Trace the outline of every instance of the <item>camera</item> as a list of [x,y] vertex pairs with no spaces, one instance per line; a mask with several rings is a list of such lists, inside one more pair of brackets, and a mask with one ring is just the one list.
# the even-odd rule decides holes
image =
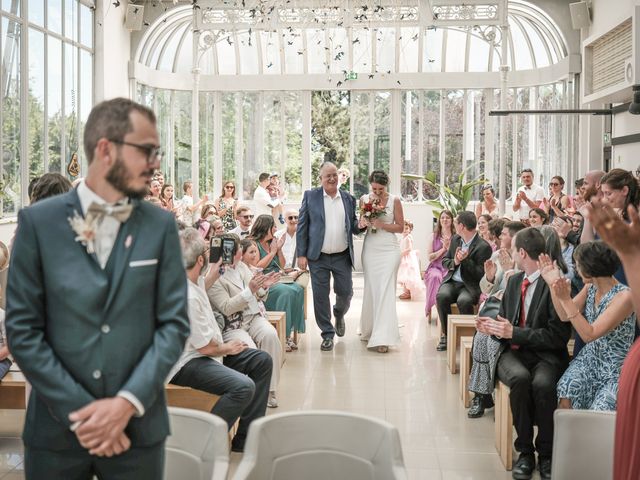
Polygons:
[[234,258],[237,251],[236,244],[233,238],[222,236],[216,236],[211,239],[210,250],[210,262],[216,264],[222,257],[222,263],[228,265],[233,264]]

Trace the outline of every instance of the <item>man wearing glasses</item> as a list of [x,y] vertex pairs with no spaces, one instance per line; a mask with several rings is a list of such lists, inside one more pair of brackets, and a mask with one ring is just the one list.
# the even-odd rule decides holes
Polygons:
[[522,169],[521,178],[522,186],[518,188],[517,192],[514,199],[513,207],[513,211],[517,213],[518,218],[528,224],[529,211],[533,208],[538,207],[545,197],[544,189],[541,186],[533,184],[534,175],[532,170],[530,168]]
[[233,233],[237,235],[242,239],[249,237],[254,217],[254,216],[250,208],[246,206],[239,206],[236,212],[237,223],[238,222],[237,226],[228,233]]
[[101,103],[92,110],[85,125],[84,146],[89,166],[85,180],[71,191],[20,211],[8,282],[7,305],[7,335],[11,351],[32,387],[23,434],[26,479],[86,479],[94,476],[107,479],[162,478],[165,440],[170,431],[164,392],[164,381],[182,352],[190,328],[187,312],[187,283],[182,263],[176,224],[171,214],[142,201],[161,158],[154,112],[143,106],[121,97]]
[[294,209],[290,209],[285,212],[286,229],[279,230],[275,234],[275,238],[278,239],[285,235],[285,242],[282,248],[282,251],[285,258],[285,264],[282,268],[296,268],[297,265],[295,252],[296,248],[296,235],[298,220],[298,211]]

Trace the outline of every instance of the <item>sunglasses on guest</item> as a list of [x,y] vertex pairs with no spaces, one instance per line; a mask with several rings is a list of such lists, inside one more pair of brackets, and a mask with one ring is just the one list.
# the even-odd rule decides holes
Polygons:
[[297,216],[289,216],[286,218],[290,221],[294,220],[298,220],[299,217]]
[[236,188],[232,185],[228,185],[223,188],[227,189],[234,189]]
[[557,182],[550,182],[549,184],[550,188],[552,186],[560,186],[561,184]]

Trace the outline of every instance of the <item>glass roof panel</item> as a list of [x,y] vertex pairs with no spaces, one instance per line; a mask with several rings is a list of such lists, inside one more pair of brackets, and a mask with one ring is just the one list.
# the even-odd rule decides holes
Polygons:
[[408,72],[414,72],[418,71],[418,67],[419,55],[418,51],[419,47],[419,27],[405,27],[401,29],[399,52],[399,71],[403,73]]
[[[325,48],[330,49],[326,44],[325,33],[324,29],[310,29],[306,31],[307,35],[307,47],[308,69],[308,73],[313,74],[322,74],[327,72],[328,63],[327,62],[328,52]],[[305,53],[304,49],[300,49],[295,53],[302,57],[303,57]]]
[[263,67],[262,72],[266,74],[279,74],[283,73],[281,69],[281,58],[279,44],[280,37],[277,31],[261,31],[260,35],[263,63]]
[[304,73],[304,57],[297,52],[303,51],[303,45],[302,30],[296,29],[288,29],[283,31],[280,38],[284,49],[285,59],[285,64],[284,73],[289,74],[300,74]]
[[254,32],[250,30],[246,30],[237,32],[237,38],[240,63],[240,74],[256,74],[260,73],[258,62],[258,53],[256,36]]
[[329,46],[331,73],[338,73],[349,70],[349,40],[346,29],[342,28],[327,29],[327,32]]
[[[409,0],[400,7],[381,5],[371,12],[359,7],[352,11],[344,10],[342,6],[352,4],[338,2],[325,7],[284,7],[274,0],[273,7],[253,14],[249,8],[243,9],[240,3],[222,2],[215,7],[208,7],[202,17],[188,6],[182,5],[175,6],[159,17],[147,30],[141,39],[137,54],[138,61],[153,69],[190,73],[193,67],[191,33],[193,23],[197,18],[201,34],[220,33],[213,43],[199,44],[203,48],[211,44],[211,51],[200,52],[200,72],[211,75],[263,74],[337,74],[351,69],[364,74],[379,72],[481,72],[498,70],[501,38],[495,27],[487,25],[459,26],[432,26],[429,19],[421,18],[417,0]],[[509,0],[510,43],[515,49],[507,58],[509,65],[515,57],[515,70],[545,67],[566,57],[568,49],[562,33],[550,18],[538,7],[523,0]],[[486,35],[493,29],[496,38]],[[444,49],[447,58],[441,58]]]
[[443,39],[444,29],[435,28],[427,28],[425,34],[423,51],[423,72],[440,72],[442,69],[442,57]]
[[373,71],[372,68],[373,68],[371,58],[372,54],[371,45],[371,32],[369,28],[354,28],[352,32],[353,58],[353,65],[354,71],[361,73],[369,73]]
[[467,33],[450,27],[447,31],[446,72],[465,72],[465,58]]

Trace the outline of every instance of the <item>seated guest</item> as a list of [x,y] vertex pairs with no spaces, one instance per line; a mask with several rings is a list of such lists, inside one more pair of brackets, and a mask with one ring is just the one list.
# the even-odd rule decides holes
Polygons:
[[456,303],[461,314],[472,314],[481,294],[479,282],[484,272],[484,262],[491,257],[492,251],[488,243],[479,237],[476,231],[477,222],[475,216],[472,212],[464,211],[459,213],[454,222],[456,233],[443,260],[443,265],[448,271],[445,277],[436,297],[437,308],[442,328],[442,335],[436,350],[444,352],[447,348],[447,337],[448,317],[451,312],[451,304]]
[[269,399],[267,405],[272,408],[277,407],[276,393],[282,361],[282,347],[276,331],[265,317],[265,309],[262,302],[267,298],[269,289],[278,278],[278,275],[259,276],[256,280],[259,288],[254,291],[250,285],[254,277],[253,273],[242,261],[242,251],[239,238],[233,234],[223,234],[222,239],[233,239],[235,243],[235,249],[233,263],[225,266],[224,272],[220,277],[207,291],[210,303],[214,310],[218,311],[224,316],[223,337],[225,342],[237,340],[246,344],[251,348],[258,348],[266,352],[271,356],[273,363],[273,369],[269,389]]
[[439,215],[436,227],[433,234],[431,246],[428,250],[428,254],[429,264],[424,274],[424,281],[426,289],[426,295],[425,314],[430,323],[432,307],[436,305],[436,296],[447,270],[443,265],[442,261],[449,248],[451,240],[455,234],[455,230],[453,224],[453,214],[447,210],[443,210]]
[[543,209],[539,208],[532,208],[529,213],[529,225],[532,227],[540,227],[544,225],[548,224],[549,217],[547,213]]
[[[540,475],[542,479],[551,479],[551,462],[553,435],[553,414],[557,405],[556,384],[566,368],[569,360],[567,345],[571,332],[570,324],[561,322],[554,308],[548,286],[540,277],[537,262],[545,247],[545,240],[537,228],[527,228],[517,233],[514,242],[514,259],[521,272],[513,274],[509,279],[501,303],[499,313],[496,320],[486,317],[478,317],[477,327],[483,334],[492,335],[503,343],[497,366],[497,377],[510,388],[510,404],[517,436],[515,447],[520,455],[512,470],[513,479],[531,479],[536,463],[534,453],[538,452]],[[534,448],[534,424],[538,425],[538,432]]]
[[[565,262],[560,239],[554,228],[548,225],[543,225],[539,229],[545,240],[545,252],[557,265],[561,272],[564,278],[570,279],[573,275],[573,269],[569,270],[569,265]],[[573,262],[570,263],[573,267]]]
[[30,203],[33,204],[41,200],[68,192],[72,187],[71,182],[64,176],[58,173],[46,173],[40,177],[34,185],[30,197]]
[[278,230],[275,235],[276,241],[283,237],[285,238],[282,248],[282,252],[284,257],[284,268],[296,268],[295,260],[296,240],[296,235],[298,220],[298,211],[295,209],[288,209],[285,213],[286,229]]
[[478,235],[488,243],[492,248],[492,250],[495,250],[495,244],[490,243],[491,238],[489,230],[489,222],[493,219],[489,214],[484,214],[477,217],[477,229]]
[[[286,323],[287,351],[298,348],[291,337],[294,330],[300,333],[305,333],[304,306],[304,289],[296,283],[278,283],[270,289],[269,296],[265,301],[265,306],[268,311],[284,311],[286,315]],[[255,240],[259,255],[258,259],[249,256],[251,266],[261,268],[265,273],[281,271],[285,262],[282,250],[285,238],[281,236],[280,240],[275,240],[274,235],[277,229],[273,217],[269,215],[260,215],[253,226],[251,233],[251,239]]]
[[[466,416],[470,418],[479,418],[483,416],[485,409],[492,408],[494,404],[492,394],[495,387],[495,372],[502,344],[494,338],[477,330],[473,339],[473,346],[472,350],[473,360],[469,380],[469,391],[475,393]],[[480,316],[496,317],[500,303],[508,278],[507,272],[513,273],[515,265],[511,255],[512,241],[517,232],[525,228],[524,223],[517,221],[506,222],[500,237],[500,249],[493,254],[490,260],[485,261],[485,274],[480,283],[481,291],[488,297],[481,307],[479,312]]]
[[541,256],[539,262],[541,274],[551,289],[552,300],[561,320],[571,323],[586,344],[571,363],[558,384],[559,407],[596,410],[615,410],[619,378],[622,365],[634,340],[635,328],[635,318],[630,289],[619,283],[613,276],[621,263],[612,249],[602,242],[596,241],[579,245],[575,253],[577,268],[586,285],[574,299],[570,298],[570,283],[563,278],[551,259],[545,255]]
[[[220,396],[210,412],[225,419],[230,430],[239,417],[240,422],[232,443],[232,451],[242,452],[250,423],[255,419],[264,416],[268,398],[272,367],[272,360],[268,353],[255,349],[236,339],[225,343],[218,322],[207,297],[207,290],[218,280],[221,261],[209,268],[209,248],[196,229],[188,228],[181,232],[182,255],[188,279],[188,309],[191,332],[181,356],[168,377],[171,383],[196,389]],[[247,285],[248,295],[252,295],[259,290],[259,283],[266,276],[260,275],[251,279]]]
[[200,214],[200,218],[194,223],[195,229],[196,227],[204,240],[209,241],[213,233],[211,226],[213,221],[216,216],[216,211],[214,206],[210,203],[205,203],[202,207]]
[[236,211],[237,226],[228,232],[238,235],[242,239],[250,235],[251,229],[253,222],[254,216],[250,208],[246,206],[239,206]]

